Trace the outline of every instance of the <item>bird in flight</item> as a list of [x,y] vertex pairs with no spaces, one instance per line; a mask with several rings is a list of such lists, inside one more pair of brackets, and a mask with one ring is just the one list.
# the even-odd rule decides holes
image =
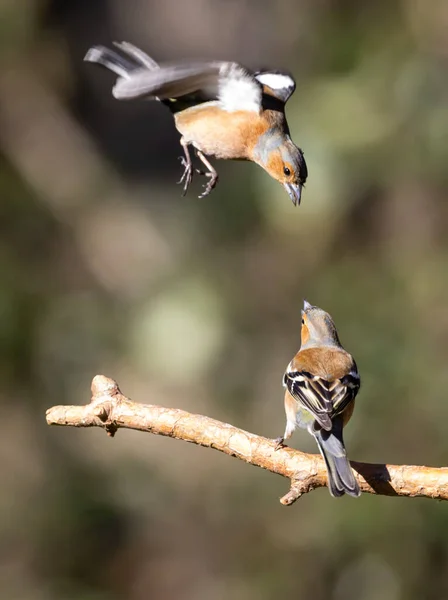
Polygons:
[[[118,100],[146,99],[158,100],[167,106],[173,114],[176,127],[181,135],[180,143],[185,154],[181,159],[184,170],[179,183],[183,184],[183,196],[187,192],[195,172],[208,178],[205,189],[199,197],[207,196],[218,183],[218,174],[208,158],[248,160],[259,165],[273,178],[284,186],[294,205],[300,204],[302,189],[308,174],[303,152],[291,139],[285,113],[285,104],[296,89],[295,81],[289,73],[278,71],[251,72],[238,63],[213,61],[209,62],[177,62],[160,65],[140,49],[127,42],[114,43],[121,53],[103,46],[93,46],[87,53],[84,60],[100,64],[119,76],[111,92]],[[192,147],[206,170],[194,169],[189,147]]]

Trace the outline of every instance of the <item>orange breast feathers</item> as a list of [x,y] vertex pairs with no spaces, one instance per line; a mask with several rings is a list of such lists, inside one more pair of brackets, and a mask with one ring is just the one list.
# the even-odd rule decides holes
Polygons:
[[250,111],[242,111],[228,112],[215,105],[207,103],[189,108],[175,115],[175,122],[178,130],[184,138],[186,143],[190,143],[207,155],[214,156],[220,159],[235,159],[252,160],[252,152],[260,136],[264,134],[269,128],[270,124],[264,113],[258,113]]

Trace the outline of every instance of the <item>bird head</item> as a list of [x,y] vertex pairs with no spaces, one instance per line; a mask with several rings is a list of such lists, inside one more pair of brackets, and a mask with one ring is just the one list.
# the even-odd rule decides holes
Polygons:
[[333,319],[329,314],[320,308],[312,305],[305,300],[301,313],[302,317],[301,344],[301,348],[316,347],[324,345],[341,346]]
[[307,179],[308,173],[303,151],[293,143],[289,136],[275,135],[271,135],[268,131],[268,139],[263,140],[265,146],[259,154],[260,158],[257,161],[273,178],[282,184],[288,193],[294,205],[300,205],[302,188]]

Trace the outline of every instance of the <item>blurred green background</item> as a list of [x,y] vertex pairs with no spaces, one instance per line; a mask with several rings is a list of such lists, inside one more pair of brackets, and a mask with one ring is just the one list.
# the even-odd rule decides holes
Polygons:
[[[210,599],[417,600],[448,598],[448,516],[446,504],[429,500],[374,497],[332,499],[326,489],[315,491],[288,509],[278,503],[289,482],[212,451],[168,439],[121,430],[113,441],[101,431],[48,428],[44,409],[55,404],[88,403],[91,378],[98,372],[114,377],[133,400],[199,412],[271,438],[284,432],[282,372],[299,345],[300,311],[303,298],[330,311],[345,345],[356,357],[363,381],[355,415],[345,433],[350,458],[367,461],[444,466],[447,454],[448,260],[448,4],[440,1],[227,0],[2,1],[0,9],[0,369],[1,376],[0,597],[6,600]],[[293,139],[304,148],[310,173],[301,208],[295,210],[284,190],[254,164],[217,162],[221,182],[211,196],[199,201],[200,181],[195,181],[186,199],[175,184],[181,174],[179,141],[170,114],[158,103],[117,103],[110,94],[114,76],[82,60],[90,44],[129,40],[160,60],[194,57],[238,60],[250,67],[284,67],[294,72],[299,86],[287,109]],[[316,452],[312,438],[299,432],[291,443],[300,449]]]

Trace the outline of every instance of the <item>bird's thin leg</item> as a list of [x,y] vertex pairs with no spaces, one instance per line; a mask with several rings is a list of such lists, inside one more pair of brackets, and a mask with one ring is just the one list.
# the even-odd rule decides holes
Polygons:
[[209,178],[208,182],[205,186],[205,191],[198,198],[202,198],[206,196],[213,190],[217,183],[218,179],[218,173],[213,167],[208,160],[200,150],[196,150],[196,154],[202,162],[207,168],[209,172],[204,172],[198,171],[202,174]]
[[179,157],[181,163],[184,168],[184,171],[178,184],[184,183],[183,191],[181,196],[185,196],[189,186],[191,183],[193,175],[193,169],[191,157],[189,152],[188,145],[182,136],[180,143],[184,151],[184,157]]
[[285,443],[284,442],[291,437],[294,432],[296,428],[296,422],[291,420],[287,419],[286,425],[285,432],[283,436],[275,439],[273,440],[276,444],[275,449],[275,451],[279,450],[280,448],[287,447]]

